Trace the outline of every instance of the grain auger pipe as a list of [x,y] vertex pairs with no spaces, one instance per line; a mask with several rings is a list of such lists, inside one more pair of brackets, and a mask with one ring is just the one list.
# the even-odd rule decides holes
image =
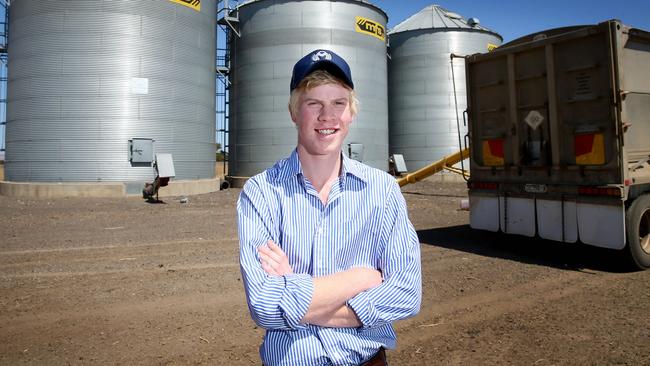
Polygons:
[[443,157],[443,158],[437,161],[414,172],[398,178],[397,181],[400,187],[408,184],[417,182],[429,176],[446,169],[460,174],[467,175],[467,173],[452,166],[469,157],[469,148],[466,148],[451,155]]

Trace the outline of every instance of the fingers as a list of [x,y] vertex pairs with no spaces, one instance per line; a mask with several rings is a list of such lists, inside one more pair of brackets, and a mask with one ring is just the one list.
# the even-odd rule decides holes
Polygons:
[[274,262],[278,262],[278,256],[273,253],[268,247],[262,246],[258,248],[258,252],[261,260],[269,262],[270,261]]
[[266,254],[261,251],[259,253],[260,262],[265,263],[270,265],[273,262],[275,262],[273,258]]
[[279,275],[272,264],[269,261],[262,258],[261,260],[261,264],[262,268],[267,274],[272,275]]
[[258,250],[262,253],[268,256],[277,262],[281,262],[286,256],[286,255],[279,245],[275,244],[272,240],[267,241],[267,246],[260,246]]
[[283,257],[281,256],[285,256],[285,254],[281,248],[281,247],[271,240],[269,240],[268,242],[267,240],[267,245],[270,250],[278,256]]
[[293,273],[293,271],[289,263],[289,261],[286,255],[282,250],[279,245],[275,244],[272,240],[268,240],[266,246],[263,245],[257,248],[263,270],[268,274],[282,276]]
[[279,264],[279,262],[272,257],[263,253],[260,252],[260,261],[262,264],[266,264],[268,267],[273,268],[277,268]]
[[274,276],[281,276],[287,273],[286,269],[282,265],[283,261],[287,261],[283,251],[280,249],[281,248],[270,239],[265,245],[258,247],[258,253],[260,258],[260,262],[263,270],[268,274]]

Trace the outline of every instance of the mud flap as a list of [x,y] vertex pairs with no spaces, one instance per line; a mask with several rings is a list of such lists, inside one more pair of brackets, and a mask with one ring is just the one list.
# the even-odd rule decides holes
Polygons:
[[576,201],[547,200],[537,199],[536,203],[537,221],[537,225],[538,233],[541,238],[563,242],[574,243],[578,240],[578,229],[576,207]]
[[499,230],[499,215],[498,196],[492,196],[476,195],[469,193],[470,211],[470,227],[474,229],[486,230],[495,232]]
[[583,243],[595,246],[614,249],[623,249],[626,243],[625,222],[625,208],[623,202],[619,204],[613,205],[582,203],[577,203],[577,214],[579,238]]
[[509,197],[499,197],[500,213],[500,225],[503,232],[511,234],[517,234],[531,237],[535,236],[536,231],[535,214],[535,203],[534,199]]

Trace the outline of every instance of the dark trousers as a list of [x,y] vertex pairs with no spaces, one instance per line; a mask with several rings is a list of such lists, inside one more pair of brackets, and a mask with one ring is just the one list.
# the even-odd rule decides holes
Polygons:
[[[382,347],[372,358],[367,361],[366,361],[359,365],[360,366],[388,366],[388,364],[386,358],[385,350]],[[264,364],[261,366],[265,366]]]
[[371,359],[361,364],[360,366],[387,366],[388,364],[386,358],[385,350],[382,347]]

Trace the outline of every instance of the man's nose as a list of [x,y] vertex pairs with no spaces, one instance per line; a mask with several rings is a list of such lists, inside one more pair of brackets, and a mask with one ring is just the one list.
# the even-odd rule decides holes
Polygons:
[[337,117],[336,112],[336,111],[333,105],[332,105],[327,104],[322,107],[319,117],[319,119],[324,120],[330,120]]

